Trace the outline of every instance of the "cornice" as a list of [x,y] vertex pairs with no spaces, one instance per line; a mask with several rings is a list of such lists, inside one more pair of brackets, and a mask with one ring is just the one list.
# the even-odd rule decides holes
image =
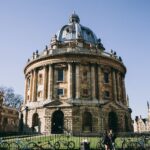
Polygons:
[[120,72],[126,73],[126,68],[123,63],[118,60],[115,59],[111,57],[98,54],[91,54],[73,53],[62,53],[64,54],[52,55],[51,55],[39,58],[34,60],[26,65],[24,69],[24,73],[26,73],[32,70],[32,69],[46,65],[52,64],[63,63],[68,63],[91,64],[95,64],[108,66],[116,69],[122,71]]

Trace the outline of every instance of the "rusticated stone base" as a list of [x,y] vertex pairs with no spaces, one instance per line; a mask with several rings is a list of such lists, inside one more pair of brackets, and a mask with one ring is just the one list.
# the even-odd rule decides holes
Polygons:
[[[54,115],[57,111],[58,112],[63,114],[63,119],[58,116],[58,125],[59,123],[59,119],[62,120],[61,128],[63,128],[63,132],[69,132],[74,134],[79,133],[99,133],[103,132],[108,129],[114,127],[110,125],[110,120],[114,120],[112,119],[114,118],[110,119],[111,114],[114,114],[116,118],[116,123],[115,121],[116,128],[113,128],[118,132],[132,131],[131,121],[131,117],[130,113],[128,109],[122,108],[114,102],[113,102],[103,105],[99,106],[100,105],[85,105],[71,106],[73,105],[59,107],[49,106],[41,108],[31,109],[29,108],[28,112],[25,112],[24,117],[27,121],[28,126],[26,127],[30,130],[31,130],[33,129],[34,121],[33,117],[36,112],[38,115],[38,127],[35,127],[37,132],[44,133],[51,133],[54,125],[57,121],[57,118],[54,119]],[[25,119],[24,122],[26,122]]]

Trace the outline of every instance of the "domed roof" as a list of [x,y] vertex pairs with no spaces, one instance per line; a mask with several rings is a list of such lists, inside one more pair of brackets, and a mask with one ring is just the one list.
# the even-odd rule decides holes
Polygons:
[[73,40],[82,39],[84,42],[92,44],[99,44],[99,40],[100,41],[96,36],[91,29],[88,28],[81,25],[80,23],[80,19],[78,15],[74,13],[70,16],[68,25],[64,25],[56,35],[57,36],[57,40],[62,43],[66,43]]

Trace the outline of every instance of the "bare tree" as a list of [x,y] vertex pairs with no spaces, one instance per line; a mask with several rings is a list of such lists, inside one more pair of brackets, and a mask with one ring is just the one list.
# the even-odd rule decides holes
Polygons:
[[15,93],[13,88],[9,87],[9,88],[2,86],[0,86],[0,93],[3,93],[3,104],[7,106],[19,109],[23,101],[23,96],[20,95]]

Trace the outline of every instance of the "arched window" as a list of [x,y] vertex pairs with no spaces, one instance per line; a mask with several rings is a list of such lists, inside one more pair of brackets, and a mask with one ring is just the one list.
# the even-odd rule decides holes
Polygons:
[[89,112],[85,112],[84,111],[82,120],[83,122],[82,123],[83,131],[88,132],[92,132],[92,114]]

